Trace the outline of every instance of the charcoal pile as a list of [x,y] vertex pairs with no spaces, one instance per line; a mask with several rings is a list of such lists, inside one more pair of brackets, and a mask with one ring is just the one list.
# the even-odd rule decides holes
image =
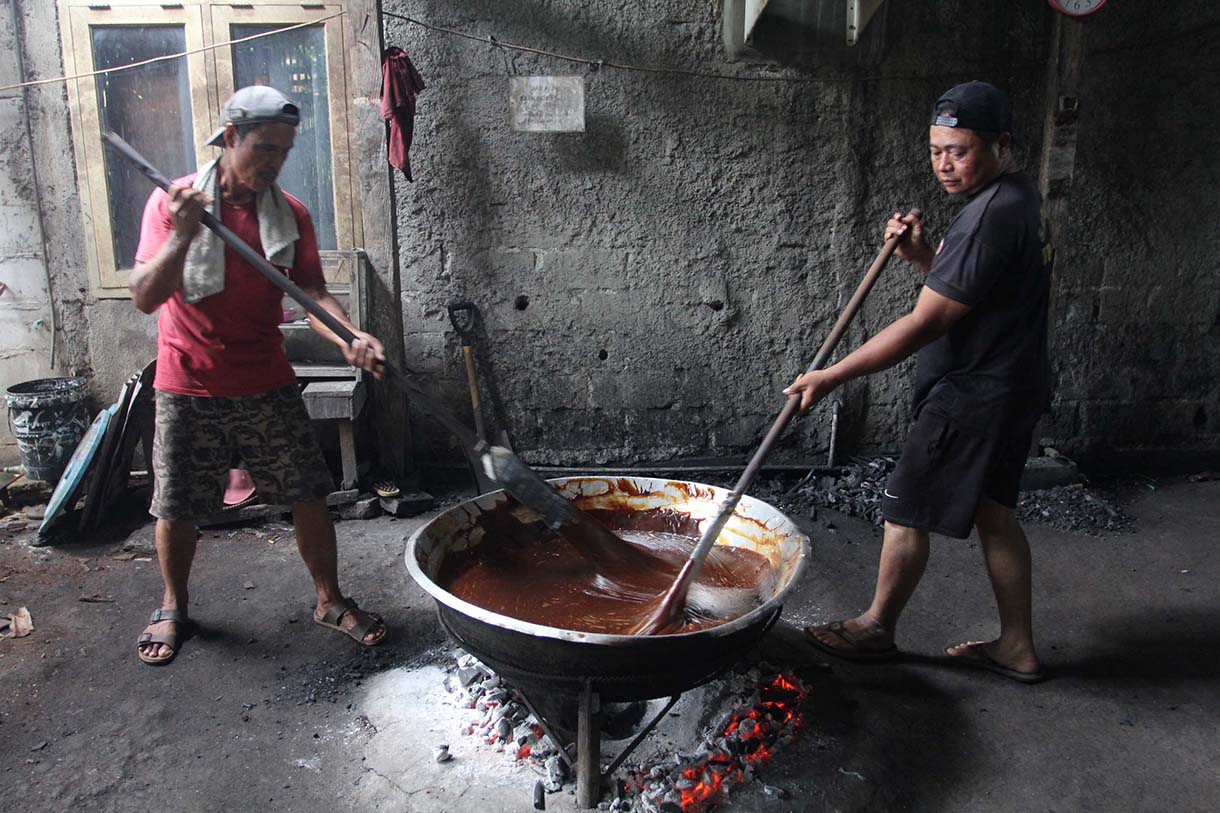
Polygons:
[[883,524],[881,509],[881,499],[887,480],[895,465],[895,459],[890,457],[879,457],[868,461],[843,466],[838,475],[826,474],[811,477],[800,485],[787,498],[785,508],[797,511],[820,508],[832,509],[851,516],[861,517],[877,525]]
[[1134,527],[1134,519],[1123,511],[1115,502],[1101,493],[1087,488],[1081,483],[1022,493],[1018,502],[1017,514],[1019,521],[1047,525],[1058,530],[1096,535],[1129,531]]
[[[701,813],[724,802],[731,790],[750,782],[775,754],[798,737],[810,688],[797,675],[764,663],[740,667],[715,682],[717,688],[707,695],[713,704],[725,704],[721,710],[708,709],[709,724],[701,727],[694,741],[679,740],[679,747],[662,749],[638,762],[625,764],[614,776],[612,796],[600,802],[597,809],[621,813]],[[457,649],[446,670],[445,688],[459,712],[459,734],[473,739],[482,747],[501,754],[506,765],[529,769],[535,774],[535,809],[546,809],[545,796],[560,792],[575,781],[568,752],[562,752],[529,709],[520,693],[471,655]],[[434,757],[439,763],[452,759],[448,743],[434,746]],[[782,798],[787,791],[764,785],[765,794]]]

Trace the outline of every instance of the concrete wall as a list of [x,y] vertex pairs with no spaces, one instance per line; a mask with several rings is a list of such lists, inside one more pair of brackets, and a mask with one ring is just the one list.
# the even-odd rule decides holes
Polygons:
[[[694,0],[656,4],[462,1],[442,4],[386,1],[385,10],[503,41],[613,61],[792,81],[737,81],[587,68],[529,54],[505,52],[387,18],[385,42],[406,48],[430,85],[420,98],[413,186],[397,178],[402,298],[408,364],[449,391],[454,409],[467,409],[460,355],[443,308],[451,299],[470,298],[484,310],[487,342],[476,350],[496,382],[506,428],[530,461],[568,464],[746,453],[784,400],[779,391],[807,364],[878,249],[882,225],[894,207],[922,206],[934,231],[943,230],[956,208],[936,187],[926,160],[927,109],[943,88],[976,76],[1014,87],[1019,117],[1039,118],[1049,16],[1039,4],[963,2],[885,4],[856,52],[834,42],[791,36],[791,25],[779,23],[791,64],[725,62],[717,4]],[[553,74],[585,76],[587,128],[583,134],[521,134],[506,126],[507,74]],[[844,450],[894,449],[901,443],[909,413],[910,364],[844,391]],[[843,344],[851,348],[912,305],[919,282],[903,263],[893,263]],[[809,460],[824,453],[830,428],[824,407],[790,431],[781,455]],[[443,447],[444,432],[419,432]],[[1035,166],[1040,125],[1030,133]]]
[[[0,296],[0,392],[17,383],[49,376],[51,372],[52,315],[35,188],[26,108],[21,90],[0,91],[0,280],[7,288]],[[16,21],[10,4],[0,10],[0,87],[22,82]],[[19,460],[15,443],[5,420],[0,431],[0,464],[13,465]]]
[[[667,3],[383,0],[383,9],[483,36],[606,60],[795,81],[755,82],[590,69],[540,56],[501,51],[385,18],[385,42],[406,48],[426,78],[412,154],[417,182],[396,175],[388,190],[376,102],[378,31],[361,23],[374,0],[352,0],[361,184],[376,256],[375,317],[382,333],[393,334],[401,320],[405,362],[465,415],[469,409],[460,348],[444,312],[447,302],[470,298],[484,311],[485,331],[478,346],[484,396],[527,459],[539,463],[609,463],[747,452],[782,401],[778,391],[810,358],[876,251],[882,223],[892,208],[921,205],[935,235],[942,232],[958,206],[938,189],[926,164],[926,111],[940,90],[979,77],[1010,87],[1028,151],[1027,167],[1038,167],[1052,14],[1044,3],[977,0],[885,4],[855,51],[763,17],[752,61],[727,62],[722,53],[718,4],[694,0]],[[1216,26],[1211,2],[1113,3],[1087,21],[1077,167],[1067,227],[1060,233],[1055,335],[1060,396],[1042,434],[1068,453],[1118,452],[1138,461],[1159,453],[1220,452],[1217,232]],[[61,369],[93,373],[98,400],[111,401],[125,377],[152,357],[154,326],[125,302],[89,298],[64,88],[49,84],[30,92],[47,252],[61,332]],[[912,368],[909,364],[846,388],[841,437],[845,453],[895,449],[905,433]],[[582,74],[586,81],[587,131],[582,134],[518,134],[507,127],[507,75]],[[919,281],[898,261],[891,266],[843,344],[851,348],[912,305]],[[14,0],[32,77],[62,75],[57,23],[42,0]],[[830,432],[827,408],[794,426],[776,458],[821,459]],[[412,409],[421,455],[455,458],[449,437]],[[19,190],[29,179],[13,168],[3,183]],[[0,134],[21,134],[6,118],[2,108]],[[19,251],[42,251],[36,238]]]
[[1082,112],[1070,217],[1059,244],[1056,334],[1059,392],[1050,433],[1087,458],[1125,460],[1152,467],[1188,454],[1200,465],[1213,465],[1220,446],[1220,256],[1215,241],[1220,231],[1220,212],[1216,206],[1220,180],[1220,39],[1220,14],[1213,3],[1109,3],[1087,28],[1081,90]]
[[[98,300],[91,293],[84,249],[84,236],[65,84],[49,83],[28,89],[28,110],[34,124],[34,139],[30,156],[37,169],[37,187],[46,247],[43,260],[50,269],[57,324],[56,375],[88,375],[95,408],[113,402],[126,378],[155,357],[155,318],[142,315],[126,300]],[[64,76],[56,5],[46,0],[13,0],[10,5],[12,17],[24,41],[26,79],[35,79]],[[26,188],[32,196],[35,185],[31,172],[15,185],[16,189]],[[0,362],[0,375],[8,375],[7,363]]]
[[[466,405],[459,351],[443,312],[446,301],[470,297],[486,314],[487,343],[478,349],[505,405],[499,416],[529,460],[550,463],[603,462],[745,452],[782,401],[777,391],[812,357],[841,304],[875,253],[880,226],[893,207],[923,206],[933,233],[941,233],[959,205],[940,192],[926,164],[926,110],[941,90],[967,78],[984,78],[1011,89],[1031,171],[1038,167],[1052,12],[1042,3],[979,2],[886,3],[855,53],[774,22],[776,65],[724,62],[714,4],[692,0],[656,7],[609,1],[583,4],[465,0],[443,5],[398,1],[384,8],[443,26],[539,48],[622,62],[798,80],[788,83],[741,82],[601,70],[492,48],[387,19],[386,42],[406,47],[430,84],[420,101],[414,186],[397,179],[403,314],[408,363],[446,388],[456,410]],[[1114,4],[1084,22],[1086,49],[1076,184],[1059,247],[1055,337],[1060,393],[1041,435],[1068,453],[1097,458],[1114,451],[1139,464],[1155,455],[1220,452],[1220,328],[1218,324],[1216,111],[1218,55],[1213,6],[1199,2]],[[506,74],[584,74],[588,122],[585,134],[527,135],[506,127]],[[844,451],[895,450],[905,431],[912,368],[909,364],[844,391]],[[911,306],[919,283],[902,263],[893,264],[844,344],[851,347]],[[820,457],[828,441],[828,408],[821,408],[791,431],[782,456]],[[444,432],[419,432],[443,447]]]

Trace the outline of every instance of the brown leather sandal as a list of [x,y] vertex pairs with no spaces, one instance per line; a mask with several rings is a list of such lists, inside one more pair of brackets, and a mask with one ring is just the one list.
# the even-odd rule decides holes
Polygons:
[[[349,629],[341,626],[340,622],[344,615],[359,607],[355,599],[347,598],[343,602],[330,605],[321,618],[314,612],[313,619],[316,624],[341,632],[364,646],[375,646],[383,641],[387,632],[382,617],[375,613],[365,611],[372,620],[365,622],[359,622]],[[380,631],[372,641],[364,641],[365,637],[371,631],[375,632]]]
[[[150,616],[149,625],[165,621],[175,622],[178,626],[170,633],[158,633],[142,632],[137,641],[137,655],[142,662],[151,665],[166,665],[175,658],[181,645],[190,635],[193,624],[185,611],[158,608]],[[171,653],[167,656],[159,658],[148,657],[142,647],[147,644],[159,644],[171,648]]]

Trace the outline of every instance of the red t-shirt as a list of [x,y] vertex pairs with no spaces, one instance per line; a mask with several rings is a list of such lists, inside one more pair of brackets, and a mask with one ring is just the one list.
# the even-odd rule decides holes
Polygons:
[[[265,393],[295,383],[295,374],[282,346],[283,340],[279,327],[282,317],[282,292],[226,244],[224,249],[225,289],[192,305],[185,303],[180,289],[159,307],[158,348],[155,388],[174,393],[199,396],[241,396]],[[296,242],[293,268],[285,270],[292,281],[306,289],[323,287],[324,279],[312,219],[302,202],[284,193],[296,217],[300,237]],[[168,238],[172,227],[166,193],[158,188],[150,197],[143,212],[140,240],[134,259],[142,263],[152,260]],[[263,254],[255,201],[240,206],[221,200],[221,221],[259,253]],[[175,183],[190,185],[196,175],[190,174]]]

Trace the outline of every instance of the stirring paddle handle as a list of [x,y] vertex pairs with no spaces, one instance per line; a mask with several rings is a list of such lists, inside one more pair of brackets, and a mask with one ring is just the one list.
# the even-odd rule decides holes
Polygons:
[[[732,490],[720,505],[717,514],[706,527],[690,556],[656,610],[635,632],[642,634],[654,634],[678,622],[686,602],[686,597],[706,558],[742,497],[750,487],[779,437],[797,413],[802,397],[792,394],[787,401]],[[843,310],[806,371],[817,371],[827,362],[903,238],[896,235],[887,240]],[[921,218],[922,211],[915,207],[910,213]]]

